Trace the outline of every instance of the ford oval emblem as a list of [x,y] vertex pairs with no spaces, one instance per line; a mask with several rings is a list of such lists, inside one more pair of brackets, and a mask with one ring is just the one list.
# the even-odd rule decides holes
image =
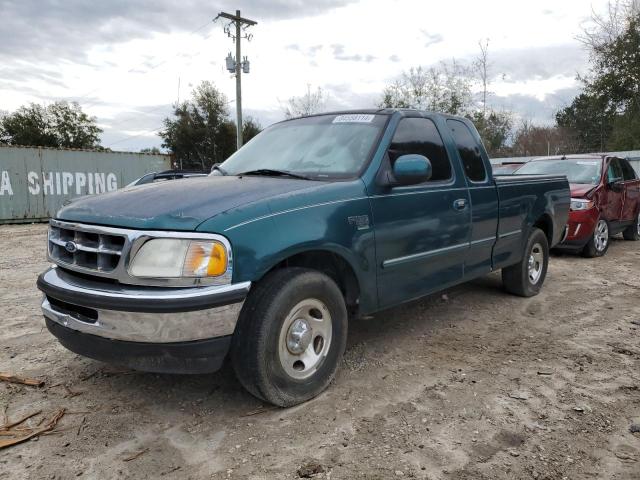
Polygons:
[[65,249],[70,253],[75,253],[78,249],[77,245],[72,241],[68,241],[64,246]]

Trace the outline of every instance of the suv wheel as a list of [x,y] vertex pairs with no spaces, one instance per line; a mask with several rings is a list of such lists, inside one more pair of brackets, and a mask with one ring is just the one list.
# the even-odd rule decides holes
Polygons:
[[593,234],[584,248],[582,252],[583,256],[590,258],[599,257],[605,255],[609,247],[610,239],[608,222],[601,218],[597,223]]
[[295,405],[315,397],[327,387],[333,378],[346,347],[348,317],[343,295],[334,281],[324,274],[314,270],[299,268],[285,268],[268,275],[252,290],[244,306],[232,340],[231,358],[238,380],[253,395],[277,406],[286,407]]
[[623,232],[623,236],[625,240],[630,240],[635,241],[640,240],[640,211],[639,211],[634,224],[633,224],[626,228]]
[[549,249],[547,237],[543,231],[537,228],[533,228],[526,244],[524,254],[522,260],[518,263],[512,266],[502,269],[502,277],[504,288],[509,292],[513,294],[525,297],[530,297],[538,294],[546,277],[549,257]]

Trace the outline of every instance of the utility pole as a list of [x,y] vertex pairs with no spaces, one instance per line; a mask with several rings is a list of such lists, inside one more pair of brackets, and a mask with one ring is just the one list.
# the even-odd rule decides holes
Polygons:
[[[236,9],[236,14],[234,15],[222,11],[218,16],[232,21],[223,28],[229,37],[233,38],[236,44],[236,54],[235,59],[229,54],[226,60],[227,69],[231,72],[235,72],[236,78],[236,98],[237,120],[237,148],[239,149],[243,144],[242,132],[243,128],[242,117],[241,73],[249,73],[249,62],[246,57],[242,61],[241,50],[241,39],[244,38],[250,41],[253,34],[242,33],[245,29],[258,23],[252,20],[241,17],[241,11]],[[232,27],[235,27],[235,35],[232,31]]]

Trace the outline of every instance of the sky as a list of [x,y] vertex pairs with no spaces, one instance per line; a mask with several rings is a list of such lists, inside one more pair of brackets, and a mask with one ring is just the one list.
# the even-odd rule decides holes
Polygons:
[[162,145],[157,133],[176,101],[188,98],[192,89],[204,80],[210,80],[228,97],[231,116],[235,118],[235,78],[225,70],[225,56],[236,47],[223,31],[225,20],[212,21],[219,12],[241,10],[243,16],[259,22],[246,31],[254,37],[240,44],[251,65],[250,73],[243,76],[243,113],[257,119],[263,127],[284,118],[283,107],[288,99],[320,86],[325,93],[327,110],[377,107],[383,88],[411,67],[434,65],[441,61],[471,62],[479,55],[479,41],[489,40],[490,84],[489,106],[513,111],[516,117],[544,124],[552,123],[556,110],[569,104],[581,87],[575,78],[588,70],[588,55],[576,37],[588,23],[592,10],[603,11],[607,0],[449,0],[445,2],[422,0],[221,0],[114,0],[99,2],[88,0],[0,0],[0,110],[11,111],[30,102],[49,104],[58,100],[77,101],[103,130],[101,145],[117,150],[132,151]]

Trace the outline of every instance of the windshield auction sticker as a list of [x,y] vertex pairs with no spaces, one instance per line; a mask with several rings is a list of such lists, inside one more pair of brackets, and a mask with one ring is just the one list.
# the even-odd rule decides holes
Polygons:
[[339,115],[335,117],[332,123],[371,123],[376,115],[370,114],[345,114],[343,115]]

